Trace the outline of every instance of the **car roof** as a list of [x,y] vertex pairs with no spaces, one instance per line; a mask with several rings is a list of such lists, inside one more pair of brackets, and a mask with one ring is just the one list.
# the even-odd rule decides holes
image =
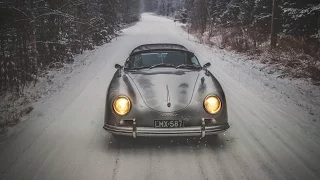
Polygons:
[[142,52],[150,51],[161,50],[170,50],[187,51],[188,53],[188,49],[185,47],[181,45],[177,44],[164,43],[161,43],[157,44],[147,44],[141,45],[135,48],[131,53],[132,54],[136,54]]

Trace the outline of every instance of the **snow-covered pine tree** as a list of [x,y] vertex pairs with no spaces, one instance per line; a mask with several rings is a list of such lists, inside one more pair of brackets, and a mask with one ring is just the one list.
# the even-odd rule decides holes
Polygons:
[[139,20],[140,16],[140,0],[72,0],[30,0],[8,1],[0,1],[0,76],[0,92],[8,90],[14,90],[19,91],[27,83],[37,78],[40,72],[50,68],[61,67],[62,63],[72,62],[72,56],[106,42],[116,35],[119,30],[122,23],[129,23]]

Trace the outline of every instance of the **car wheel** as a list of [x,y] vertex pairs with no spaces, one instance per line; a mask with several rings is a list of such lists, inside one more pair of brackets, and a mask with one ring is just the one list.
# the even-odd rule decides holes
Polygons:
[[122,136],[116,134],[112,134],[113,139],[118,140],[122,138]]
[[219,135],[218,134],[214,134],[212,135],[208,135],[207,134],[206,139],[210,140],[214,140],[218,139]]
[[133,137],[121,136],[123,135],[112,134],[114,140],[119,141],[125,141],[130,139],[131,138]]

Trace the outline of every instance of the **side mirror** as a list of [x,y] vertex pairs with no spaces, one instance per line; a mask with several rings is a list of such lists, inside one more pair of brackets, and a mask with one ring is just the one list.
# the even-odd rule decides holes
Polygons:
[[121,69],[123,67],[121,65],[117,64],[115,64],[115,68],[117,69]]
[[212,65],[210,64],[212,63],[208,62],[207,63],[203,65],[203,69],[206,69]]

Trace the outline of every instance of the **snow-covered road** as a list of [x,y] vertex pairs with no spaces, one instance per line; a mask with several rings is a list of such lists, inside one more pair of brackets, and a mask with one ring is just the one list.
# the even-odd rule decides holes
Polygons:
[[[302,98],[302,94],[297,95],[291,91],[281,92],[287,85],[282,85],[259,74],[259,70],[250,69],[250,64],[238,62],[238,56],[219,50],[214,50],[188,39],[186,34],[171,20],[165,18],[144,14],[141,21],[134,26],[124,30],[123,35],[111,43],[100,47],[84,58],[90,59],[90,63],[72,76],[68,78],[60,92],[53,95],[49,98],[34,104],[35,108],[28,121],[20,124],[20,131],[13,136],[0,143],[0,179],[6,180],[33,179],[43,180],[48,179],[56,180],[69,179],[84,180],[93,179],[135,179],[188,179],[192,180],[199,179],[304,179],[308,180],[320,179],[320,143],[319,120],[317,108],[309,108],[312,113],[302,108],[303,104],[308,104],[308,98]],[[202,64],[208,61],[213,65],[209,68],[220,82],[226,94],[228,105],[228,111],[231,128],[225,133],[213,138],[202,140],[190,138],[139,139],[135,141],[116,141],[102,128],[103,121],[106,91],[109,83],[115,71],[114,64],[124,62],[133,48],[144,43],[160,43],[162,42],[178,43],[186,46],[198,56]],[[301,101],[300,105],[295,105],[295,101]],[[309,99],[319,100],[317,96]]]

